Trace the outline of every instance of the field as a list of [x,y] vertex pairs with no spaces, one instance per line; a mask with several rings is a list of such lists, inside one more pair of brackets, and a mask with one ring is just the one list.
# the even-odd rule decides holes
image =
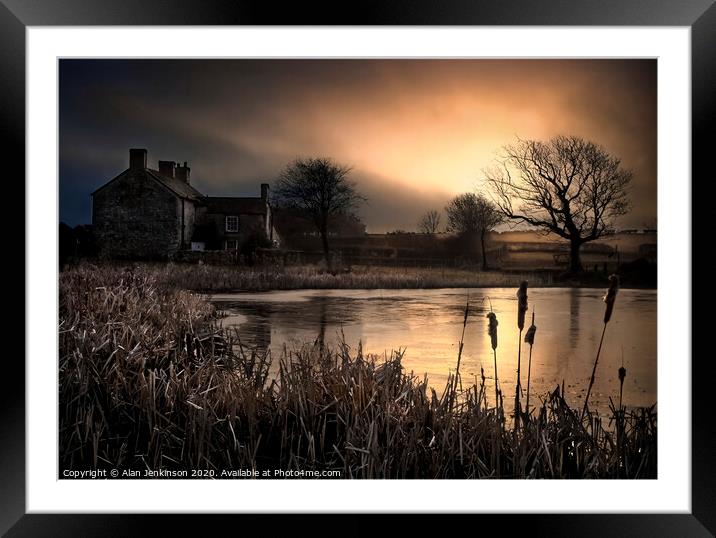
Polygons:
[[[357,265],[373,264],[382,266],[456,268],[472,265],[479,269],[482,262],[480,241],[478,237],[461,237],[451,233],[425,234],[404,232],[389,234],[369,234],[364,236],[335,238],[332,245],[346,263]],[[569,242],[555,235],[523,230],[517,231],[489,232],[486,237],[487,260],[490,268],[516,272],[550,272],[558,274],[567,270],[569,257]],[[643,259],[651,263],[656,263],[657,232],[635,233],[623,233],[607,234],[598,240],[587,242],[581,248],[581,259],[585,272],[614,272],[619,265]],[[295,254],[305,262],[315,262],[321,259],[320,243],[318,237],[303,237],[299,239],[292,237],[290,241],[293,248],[298,249]]]
[[[141,266],[129,268],[84,265],[60,273],[59,352],[59,440],[60,470],[109,469],[146,470],[205,470],[208,477],[230,469],[318,471],[338,471],[346,478],[656,478],[657,428],[654,408],[629,409],[622,407],[616,394],[610,417],[598,417],[585,408],[572,408],[557,388],[552,394],[533,395],[534,411],[512,417],[511,395],[487,395],[483,379],[469,385],[459,374],[459,353],[456,359],[457,370],[440,393],[428,388],[428,379],[411,376],[402,367],[399,352],[380,360],[344,346],[334,349],[308,344],[275,357],[235,345],[234,335],[216,329],[216,312],[202,296],[186,289],[264,289],[270,272],[257,272],[249,279],[240,273],[202,275],[200,266]],[[310,281],[315,287],[330,276],[316,273]],[[271,361],[278,361],[278,377],[269,376]],[[389,277],[368,273],[362,279],[377,279]],[[499,348],[495,349],[495,363],[499,365]]]

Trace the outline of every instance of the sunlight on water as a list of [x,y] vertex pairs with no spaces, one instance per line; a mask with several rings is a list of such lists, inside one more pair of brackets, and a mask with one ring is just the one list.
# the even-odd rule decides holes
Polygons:
[[[480,376],[480,368],[484,367],[490,406],[494,403],[494,368],[486,317],[491,305],[499,320],[497,360],[498,376],[506,406],[511,409],[515,391],[518,345],[516,288],[493,288],[487,289],[391,290],[308,290],[214,295],[211,300],[228,315],[223,321],[224,326],[237,328],[243,344],[270,347],[273,356],[280,356],[284,345],[290,347],[323,339],[328,346],[339,341],[343,332],[347,344],[355,349],[361,341],[366,353],[384,355],[394,349],[406,349],[403,366],[420,377],[427,373],[431,385],[440,392],[449,373],[455,369],[466,301],[470,304],[461,368],[464,383],[469,384]],[[568,401],[577,408],[583,403],[603,325],[603,289],[542,288],[529,290],[529,308],[525,332],[534,307],[537,330],[532,358],[531,402],[539,403],[539,397],[563,382]],[[618,369],[623,356],[627,374],[624,386],[624,404],[631,406],[651,405],[657,401],[656,356],[656,290],[623,290],[619,292],[614,313],[607,329],[590,403],[602,413],[608,410],[608,396],[618,401],[619,391]],[[529,346],[523,343],[521,369],[523,394],[527,385]]]

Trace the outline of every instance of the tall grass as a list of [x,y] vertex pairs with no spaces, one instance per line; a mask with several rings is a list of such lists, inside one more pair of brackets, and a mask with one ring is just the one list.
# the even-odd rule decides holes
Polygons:
[[499,323],[495,313],[491,310],[486,316],[488,320],[488,334],[490,337],[491,343],[491,347],[493,351],[494,367],[495,400],[495,407],[500,408],[499,387],[498,381],[497,358],[498,337],[497,328]]
[[[156,278],[167,285],[194,291],[210,293],[233,291],[257,291],[303,289],[426,289],[460,287],[516,287],[520,281],[528,277],[537,284],[547,285],[552,280],[540,273],[513,273],[472,271],[461,269],[443,269],[437,268],[362,266],[343,267],[335,275],[318,265],[286,266],[268,264],[254,267],[179,263],[158,264],[136,263],[127,265],[136,274]],[[113,265],[86,265],[89,270],[112,270]]]
[[528,379],[527,383],[526,406],[525,412],[528,416],[530,412],[529,399],[530,401],[530,392],[531,370],[532,355],[535,337],[536,332],[537,328],[535,324],[535,314],[533,308],[532,317],[532,321],[530,327],[529,327],[524,340],[530,347],[528,365]]
[[595,379],[597,367],[603,344],[607,327],[612,315],[615,301],[619,287],[619,277],[616,275],[610,275],[609,280],[610,284],[606,294],[603,299],[605,303],[605,314],[603,320],[603,327],[597,352],[586,395],[582,412],[582,417],[588,412],[588,402]]
[[518,306],[518,317],[517,324],[519,333],[518,338],[517,380],[516,385],[515,404],[514,409],[515,431],[519,430],[521,411],[521,366],[522,331],[524,330],[525,316],[528,306],[527,281],[522,281],[517,292]]
[[342,345],[334,349],[308,344],[277,356],[241,347],[232,334],[215,328],[213,308],[200,297],[143,272],[82,268],[60,274],[59,373],[59,441],[60,469],[192,469],[217,471],[230,469],[339,470],[344,478],[652,478],[656,476],[656,415],[653,408],[613,411],[619,436],[596,416],[583,422],[558,389],[545,395],[533,419],[526,419],[516,437],[502,419],[504,412],[500,398],[494,407],[486,405],[485,378],[463,388],[458,367],[441,394],[430,388],[427,377],[420,378],[403,370],[400,351],[380,359]]

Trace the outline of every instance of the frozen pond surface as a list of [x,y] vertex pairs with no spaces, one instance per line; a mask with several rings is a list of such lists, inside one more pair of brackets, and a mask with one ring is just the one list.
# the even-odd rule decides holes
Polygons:
[[[489,404],[494,400],[493,361],[485,316],[491,305],[498,317],[498,376],[508,410],[512,407],[516,381],[518,334],[516,318],[517,303],[514,288],[484,288],[476,289],[398,290],[307,290],[212,295],[211,300],[227,314],[222,325],[237,328],[244,345],[269,347],[275,358],[282,353],[284,345],[291,347],[323,338],[327,346],[336,343],[344,333],[347,344],[354,350],[361,341],[365,352],[382,356],[394,349],[406,349],[402,365],[420,377],[427,373],[431,385],[440,391],[444,386],[448,373],[455,368],[466,302],[469,296],[470,310],[461,365],[463,383],[470,384],[483,366],[487,379]],[[563,382],[568,400],[575,407],[582,405],[603,325],[604,303],[602,289],[543,288],[529,290],[528,326],[534,306],[537,330],[532,359],[531,402]],[[651,405],[657,401],[656,359],[657,291],[621,289],[618,295],[613,316],[608,326],[590,401],[602,412],[608,411],[608,396],[618,401],[619,385],[617,372],[623,358],[627,373],[624,389],[624,403],[630,406]],[[522,387],[526,389],[529,346],[522,345]]]

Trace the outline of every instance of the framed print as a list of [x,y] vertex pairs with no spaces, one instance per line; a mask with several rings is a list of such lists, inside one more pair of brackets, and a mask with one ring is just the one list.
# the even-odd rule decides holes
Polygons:
[[10,361],[3,422],[3,528],[10,536],[92,534],[109,524],[121,535],[139,532],[161,512],[163,532],[202,532],[207,520],[170,517],[187,512],[262,524],[281,513],[287,529],[341,513],[354,529],[372,529],[379,514],[403,513],[421,529],[445,525],[442,518],[425,521],[419,514],[462,516],[553,534],[708,535],[714,532],[713,431],[707,387],[711,364],[693,351],[692,334],[705,334],[703,315],[692,313],[692,243],[692,178],[708,177],[705,149],[714,96],[714,7],[708,2],[656,7],[642,3],[533,5],[370,5],[350,20],[329,11],[272,12],[255,3],[95,6],[5,1],[0,8],[2,31],[4,160],[25,181],[7,181],[25,203],[25,365]]

